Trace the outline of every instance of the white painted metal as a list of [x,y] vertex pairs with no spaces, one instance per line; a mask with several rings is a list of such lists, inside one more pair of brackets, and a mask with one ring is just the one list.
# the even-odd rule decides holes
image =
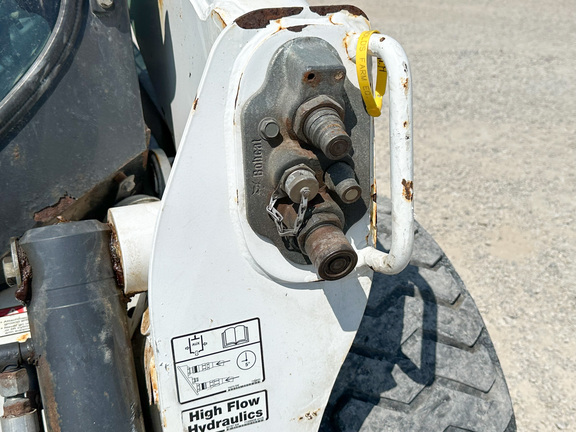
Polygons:
[[[241,150],[240,112],[243,106],[262,84],[272,56],[279,47],[293,38],[310,36],[325,39],[338,51],[347,70],[348,79],[357,86],[355,65],[346,49],[355,35],[370,28],[364,17],[341,12],[326,16],[315,15],[305,5],[302,14],[273,21],[265,28],[253,30],[242,29],[232,22],[240,13],[261,7],[300,6],[302,2],[259,2],[211,3],[200,1],[164,0],[162,16],[170,17],[170,41],[176,61],[175,70],[167,88],[175,89],[169,102],[173,112],[187,110],[190,114],[182,131],[182,118],[174,122],[175,135],[182,137],[157,224],[151,263],[149,296],[151,329],[150,342],[153,349],[155,368],[149,370],[158,386],[160,424],[163,431],[183,431],[219,430],[215,423],[242,417],[243,431],[312,432],[317,430],[336,375],[348,351],[362,317],[371,285],[372,271],[368,266],[360,266],[346,278],[334,282],[319,281],[313,267],[289,263],[272,243],[253,233],[245,217],[243,162]],[[366,250],[370,222],[368,213],[345,234],[356,249]],[[200,47],[193,51],[191,41],[198,31]],[[213,26],[216,11],[224,24],[218,29]],[[286,28],[303,24],[308,25],[296,34]],[[209,20],[213,23],[199,29],[194,25]],[[204,68],[201,80],[196,75],[199,67]]]
[[[375,271],[386,274],[395,274],[400,272],[408,265],[412,252],[414,237],[413,195],[413,178],[412,81],[408,59],[403,49],[399,43],[389,36],[380,34],[374,34],[370,37],[368,47],[370,52],[384,61],[388,74],[388,78],[390,141],[390,193],[392,204],[392,241],[389,253],[385,253],[370,247],[365,248],[359,251],[359,265],[366,264]],[[359,36],[355,35],[351,40],[349,55],[355,59],[355,49]]]
[[156,201],[119,207],[115,207],[108,210],[108,222],[115,231],[120,251],[121,262],[124,278],[124,291],[126,295],[131,295],[148,290],[148,274],[156,222],[162,202]]
[[239,17],[251,11],[264,8],[295,7],[306,7],[307,3],[302,0],[237,0],[231,1],[183,0],[164,0],[160,1],[140,1],[131,3],[131,11],[136,14],[135,22],[138,23],[136,37],[155,85],[158,100],[173,130],[176,147],[179,147],[188,117],[198,93],[198,86],[206,65],[208,57],[216,40],[222,31]]
[[[165,431],[180,431],[187,427],[206,425],[205,419],[190,421],[191,414],[219,408],[218,402],[254,394],[267,400],[267,421],[244,426],[245,431],[316,431],[338,370],[349,348],[363,314],[371,282],[371,270],[361,268],[343,280],[331,282],[302,283],[318,279],[312,268],[299,268],[287,262],[272,245],[255,235],[248,226],[244,214],[242,167],[237,115],[242,105],[261,85],[272,54],[285,42],[295,37],[317,36],[330,41],[341,54],[354,83],[354,65],[346,56],[343,42],[351,28],[367,29],[366,19],[340,13],[332,20],[305,11],[301,16],[283,19],[259,30],[244,30],[234,25],[227,26],[215,43],[198,90],[198,107],[189,120],[163,201],[152,258],[149,295],[152,345],[154,349],[162,419]],[[221,376],[206,372],[207,381],[191,372],[201,362],[212,365],[229,360],[231,348],[215,354],[216,333],[245,324],[257,338],[252,346],[258,363],[250,374],[223,366]],[[185,339],[196,340],[202,337],[209,345],[203,346],[210,355],[186,355]],[[367,217],[348,233],[353,243],[365,245],[368,222]],[[224,393],[214,395],[211,389],[199,391],[196,399],[193,386],[208,382],[220,385]],[[299,33],[289,32],[285,27],[304,23],[311,24]],[[242,387],[234,388],[231,384],[236,382]]]

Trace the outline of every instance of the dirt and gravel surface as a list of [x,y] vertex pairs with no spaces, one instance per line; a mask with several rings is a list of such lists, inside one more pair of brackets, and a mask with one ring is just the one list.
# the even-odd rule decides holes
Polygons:
[[[373,27],[401,42],[411,60],[414,88],[414,121],[416,217],[442,247],[462,277],[481,311],[500,358],[514,404],[519,431],[576,431],[576,267],[573,260],[576,255],[576,73],[576,9],[572,1],[529,0],[493,1],[461,1],[437,0],[404,2],[356,0],[354,4],[362,8],[371,19]],[[378,118],[377,141],[387,142],[386,121]],[[383,163],[379,185],[379,193],[387,193],[386,167]]]

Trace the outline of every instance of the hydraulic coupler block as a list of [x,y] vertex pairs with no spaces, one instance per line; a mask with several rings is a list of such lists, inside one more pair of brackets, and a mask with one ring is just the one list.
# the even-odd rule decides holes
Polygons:
[[242,108],[242,130],[247,221],[256,233],[271,240],[287,259],[298,264],[312,264],[322,279],[335,280],[344,277],[356,267],[357,255],[345,236],[349,228],[361,219],[370,207],[370,197],[366,192],[370,191],[371,156],[370,139],[370,118],[365,110],[360,92],[347,78],[345,66],[334,47],[322,39],[311,37],[304,37],[288,41],[276,51],[270,62],[264,83]]

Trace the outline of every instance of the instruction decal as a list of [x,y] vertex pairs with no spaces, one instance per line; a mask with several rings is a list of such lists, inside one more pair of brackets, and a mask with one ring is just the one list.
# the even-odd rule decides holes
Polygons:
[[248,320],[177,337],[172,339],[172,346],[179,403],[183,404],[217,394],[235,390],[263,382],[265,378],[264,374],[263,355],[261,339],[260,322],[258,318]]
[[190,432],[203,432],[208,431],[223,432],[264,421],[268,419],[268,413],[267,392],[264,390],[258,392],[197,407],[192,408],[182,412],[182,419],[185,431]]
[[15,342],[22,342],[30,337],[30,331],[26,307],[19,305],[11,307],[0,309],[0,344],[3,344]]

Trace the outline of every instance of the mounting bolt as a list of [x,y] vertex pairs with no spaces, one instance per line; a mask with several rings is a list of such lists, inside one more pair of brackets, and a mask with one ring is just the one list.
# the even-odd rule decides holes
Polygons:
[[12,259],[9,255],[8,257],[3,258],[2,262],[4,274],[5,282],[9,285],[7,286],[13,287],[17,285],[16,272]]
[[14,287],[21,284],[21,276],[19,263],[18,258],[18,249],[17,238],[13,237],[10,241],[11,250],[11,254],[7,256],[2,259],[2,267],[4,275],[5,281],[10,287]]
[[14,397],[18,395],[23,394],[28,391],[30,386],[29,381],[28,373],[25,368],[21,368],[14,371],[8,371],[0,373],[0,396],[7,398]]
[[280,128],[277,122],[272,118],[268,117],[261,120],[259,126],[259,131],[263,139],[270,140],[276,138],[280,132]]

